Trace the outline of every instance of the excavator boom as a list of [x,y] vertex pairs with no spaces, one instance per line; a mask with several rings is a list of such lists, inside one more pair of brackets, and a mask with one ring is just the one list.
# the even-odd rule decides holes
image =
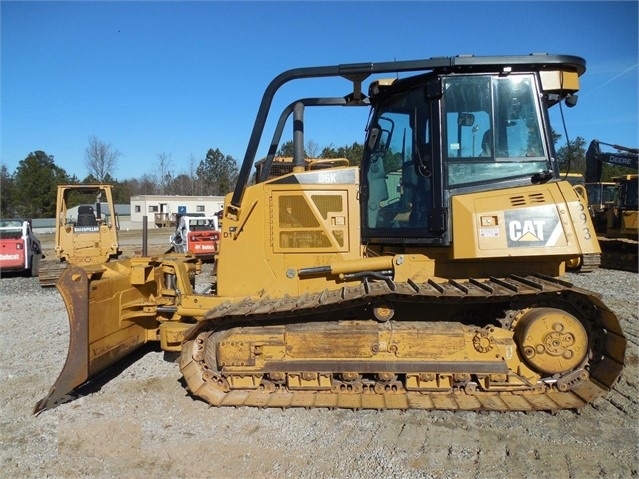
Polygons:
[[[639,167],[639,149],[622,146],[614,144],[605,143],[598,140],[592,140],[586,153],[586,164],[585,183],[592,183],[601,182],[602,176],[602,169],[604,164],[626,168],[631,171],[636,172]],[[600,146],[601,144],[609,146],[619,151],[615,152],[602,152]]]

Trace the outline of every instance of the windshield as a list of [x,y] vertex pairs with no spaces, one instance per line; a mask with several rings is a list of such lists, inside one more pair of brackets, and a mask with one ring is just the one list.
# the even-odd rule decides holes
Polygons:
[[540,124],[541,119],[536,99],[533,76],[529,75],[513,75],[505,77],[483,75],[479,76],[449,77],[444,78],[444,96],[445,140],[443,154],[447,156],[447,184],[452,186],[491,181],[525,175],[530,176],[541,171],[552,171],[543,147]]

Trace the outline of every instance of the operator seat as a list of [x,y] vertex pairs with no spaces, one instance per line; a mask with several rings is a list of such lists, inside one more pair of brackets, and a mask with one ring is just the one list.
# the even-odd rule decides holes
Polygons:
[[98,226],[96,218],[94,214],[94,210],[92,206],[84,205],[78,207],[78,211],[77,226]]

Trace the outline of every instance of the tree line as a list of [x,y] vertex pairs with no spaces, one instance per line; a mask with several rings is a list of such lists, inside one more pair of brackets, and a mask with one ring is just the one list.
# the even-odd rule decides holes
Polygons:
[[[190,158],[181,172],[175,173],[170,154],[162,153],[157,155],[157,160],[151,171],[139,177],[120,181],[112,177],[121,153],[111,145],[92,136],[85,151],[84,164],[90,174],[81,180],[76,175],[69,175],[63,168],[56,164],[53,156],[39,150],[29,153],[25,159],[20,161],[14,172],[9,172],[5,164],[0,165],[0,217],[49,218],[55,216],[57,184],[107,183],[113,185],[114,202],[128,205],[132,196],[147,195],[219,196],[232,192],[239,172],[237,159],[211,147],[202,159]],[[364,152],[364,146],[356,142],[340,147],[329,146],[322,148],[311,140],[305,143],[305,157],[310,158],[347,158],[351,165],[359,165]],[[585,174],[585,159],[587,144],[583,137],[577,137],[559,148],[556,153],[561,171]],[[602,181],[606,181],[615,176],[624,174],[623,169],[604,164]],[[287,141],[280,146],[277,156],[293,157],[293,141]],[[553,139],[556,144],[562,136],[553,132]]]
[[[566,173],[579,173],[585,176],[586,168],[586,153],[589,145],[584,138],[578,136],[573,140],[571,140],[556,150],[560,171]],[[605,182],[610,181],[616,176],[621,176],[629,173],[627,168],[612,165],[602,164],[602,175],[600,181]],[[553,139],[557,142],[562,136],[553,132]]]
[[[83,184],[100,183],[111,184],[115,203],[128,204],[133,195],[221,196],[233,191],[239,172],[238,161],[230,155],[226,155],[218,149],[210,148],[202,159],[192,156],[180,172],[175,172],[170,154],[160,153],[151,171],[139,177],[119,181],[112,176],[121,153],[110,144],[91,136],[85,152],[84,164],[89,174],[82,179],[68,173],[55,162],[54,156],[40,150],[29,153],[11,173],[4,164],[0,164],[0,217],[50,218],[55,216],[57,191],[57,184]],[[307,157],[326,158],[347,157],[354,164],[359,164],[363,151],[363,145],[357,144],[336,148],[331,146],[323,148],[318,155],[319,147],[309,140],[305,146]],[[282,156],[292,156],[293,142],[282,143],[277,155]]]

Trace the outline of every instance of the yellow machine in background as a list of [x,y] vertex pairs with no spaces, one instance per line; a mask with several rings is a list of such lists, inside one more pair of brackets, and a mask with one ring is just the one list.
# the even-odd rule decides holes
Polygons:
[[[602,263],[606,267],[634,272],[638,271],[639,228],[638,183],[639,174],[630,174],[612,178],[615,186],[615,196],[613,201],[607,204],[600,214],[603,225],[599,238],[602,250]],[[597,219],[596,215],[593,220]]]
[[[609,268],[638,272],[638,249],[639,245],[637,172],[639,155],[639,149],[601,142],[597,140],[592,140],[586,153],[586,171],[585,175],[590,214],[602,249],[602,266]],[[601,182],[604,164],[626,169],[631,173],[615,177],[608,182]],[[615,152],[601,152],[601,144],[615,148]]]
[[610,208],[606,209],[606,236],[612,238],[623,238],[636,240],[639,232],[638,225],[638,181],[639,175],[634,174],[612,178],[616,186],[617,184],[617,193],[615,199]]
[[607,182],[601,182],[591,183],[584,185],[586,189],[589,206],[589,210],[595,229],[598,233],[605,233],[607,225],[606,211],[614,204],[618,189],[618,184],[609,181]]
[[[191,393],[215,406],[328,407],[389,409],[550,410],[581,407],[609,391],[623,369],[626,341],[616,317],[597,296],[559,279],[567,263],[583,257],[597,262],[600,252],[585,200],[558,173],[547,110],[563,101],[574,106],[585,61],[573,56],[533,54],[524,56],[439,58],[383,63],[364,63],[288,70],[272,80],[263,96],[234,192],[226,197],[221,242],[211,286],[199,294],[193,286],[201,264],[194,258],[175,254],[115,261],[95,267],[70,267],[57,284],[69,312],[71,336],[67,362],[48,396],[36,404],[36,413],[72,398],[74,389],[148,341],[158,341],[164,351],[181,351],[180,368]],[[370,107],[362,166],[304,161],[304,112],[319,106]],[[274,94],[288,81],[320,77],[344,77],[354,85],[346,96],[299,99],[282,111],[266,155],[252,185],[248,185]],[[292,114],[294,154],[292,171],[280,175],[270,171],[283,130]],[[373,74],[391,76],[371,79],[366,96],[361,83]]]
[[42,287],[53,286],[64,270],[69,266],[93,266],[118,258],[120,254],[118,239],[118,226],[112,194],[112,186],[107,184],[73,184],[69,185],[58,185],[56,207],[55,250],[55,258],[42,261],[40,266],[39,279]]

